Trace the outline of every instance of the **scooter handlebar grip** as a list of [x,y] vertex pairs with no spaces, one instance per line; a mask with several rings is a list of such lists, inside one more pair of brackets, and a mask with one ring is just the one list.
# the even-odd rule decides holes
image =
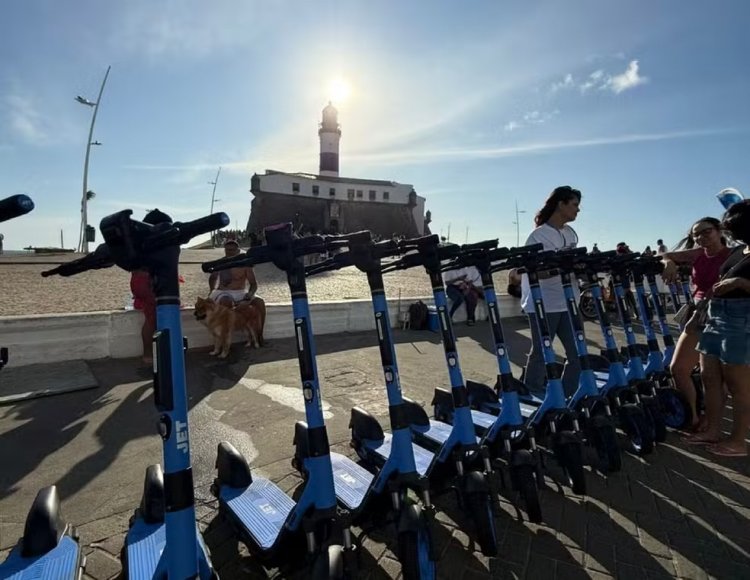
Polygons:
[[399,247],[397,242],[393,240],[383,240],[385,241],[378,242],[373,245],[373,252],[377,258],[382,258],[396,256],[401,254],[401,250]]
[[491,250],[497,248],[500,239],[493,239],[491,240],[487,240],[470,244],[465,244],[461,246],[461,251],[466,252],[481,250]]
[[228,215],[223,212],[219,212],[188,222],[178,222],[173,225],[179,230],[179,235],[180,243],[186,243],[196,236],[215,231],[227,226],[230,222]]
[[83,257],[63,264],[53,269],[42,272],[42,277],[48,277],[54,275],[59,275],[65,277],[72,276],[89,270],[105,268],[114,265],[109,248],[106,244],[100,244],[94,252]]
[[32,211],[35,206],[30,197],[24,194],[17,194],[0,200],[0,223],[26,214]]
[[439,236],[436,234],[432,234],[432,235],[402,240],[399,243],[399,247],[402,249],[412,249],[424,246],[434,245],[438,245],[440,242]]
[[236,267],[249,267],[270,261],[270,255],[267,246],[260,246],[248,249],[246,253],[236,256],[227,257],[212,261],[204,262],[201,266],[202,272],[209,273]]

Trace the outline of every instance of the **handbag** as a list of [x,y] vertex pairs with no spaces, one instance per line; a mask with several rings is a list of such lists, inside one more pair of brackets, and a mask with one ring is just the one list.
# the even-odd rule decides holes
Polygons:
[[674,318],[675,322],[682,328],[685,326],[692,316],[695,310],[695,305],[692,303],[687,303],[682,305],[675,315]]
[[708,319],[708,311],[709,301],[708,299],[704,299],[695,304],[692,315],[685,326],[685,332],[689,333],[689,334],[701,332],[705,326]]

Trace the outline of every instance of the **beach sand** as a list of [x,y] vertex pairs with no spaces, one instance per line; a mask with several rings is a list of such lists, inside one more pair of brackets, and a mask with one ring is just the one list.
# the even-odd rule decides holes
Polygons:
[[[16,255],[0,256],[0,316],[122,310],[130,297],[130,274],[116,267],[86,272],[69,278],[57,276],[43,278],[40,272],[53,268],[60,263],[80,257],[74,254],[55,255]],[[308,278],[307,284],[309,299],[314,302],[348,299],[367,299],[370,295],[365,275],[353,267]],[[208,275],[201,271],[200,263],[222,257],[223,249],[210,250],[184,250],[181,255],[180,273],[186,281],[180,288],[182,301],[185,306],[192,306],[197,298],[208,294]],[[386,295],[395,300],[400,295],[405,300],[431,295],[428,277],[421,267],[384,275]],[[258,293],[269,303],[291,302],[284,273],[268,263],[254,268],[259,285]],[[495,274],[495,283],[498,293],[504,293],[507,285],[507,272]]]

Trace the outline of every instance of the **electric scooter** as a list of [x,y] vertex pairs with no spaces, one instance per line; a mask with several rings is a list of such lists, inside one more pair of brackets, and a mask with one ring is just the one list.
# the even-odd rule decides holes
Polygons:
[[[61,513],[60,500],[56,486],[52,485],[44,488],[39,491],[27,515],[23,535],[6,559],[0,566],[0,578],[11,580],[23,580],[27,578],[36,578],[46,580],[77,580],[81,578],[86,563],[76,530],[64,520]],[[27,195],[19,194],[0,200],[0,223],[26,214],[34,209],[34,203]],[[8,349],[4,347],[0,349],[0,371],[8,363]]]
[[[543,520],[538,490],[545,487],[542,455],[537,447],[533,427],[526,424],[518,393],[527,388],[513,377],[492,275],[492,263],[501,260],[506,261],[523,257],[529,250],[523,249],[509,250],[505,248],[496,248],[498,240],[491,240],[474,244],[462,246],[460,255],[442,267],[443,272],[468,267],[475,267],[481,275],[499,373],[494,388],[471,380],[466,380],[469,402],[472,407],[471,414],[476,433],[481,436],[480,443],[487,446],[495,456],[504,459],[508,467],[512,489],[517,493],[524,504],[529,520],[534,523],[539,523]],[[436,387],[433,401],[435,418],[451,424],[454,418],[452,397],[448,391]],[[527,416],[534,412],[534,408],[527,407]]]
[[154,402],[159,413],[158,432],[163,441],[164,471],[159,464],[149,466],[146,472],[142,502],[131,520],[123,551],[124,576],[131,579],[170,578],[218,579],[195,521],[194,485],[191,465],[184,355],[186,344],[181,327],[178,270],[180,247],[196,236],[220,229],[230,223],[227,214],[219,213],[188,222],[149,224],[133,220],[131,210],[125,210],[103,218],[99,226],[105,242],[91,254],[42,273],[43,276],[57,275],[68,277],[90,270],[117,266],[127,271],[146,269],[150,274],[156,299],[157,327],[153,340],[154,364]]
[[[585,279],[587,291],[590,293],[605,345],[601,355],[589,354],[589,361],[600,393],[608,399],[620,424],[628,439],[628,450],[637,455],[644,455],[653,452],[653,437],[637,389],[631,385],[615,338],[608,312],[604,302],[599,272],[607,270],[609,262],[623,260],[613,251],[587,255],[584,259],[581,272]],[[623,313],[623,325],[632,332],[629,311],[622,292],[618,294],[613,286],[617,310]]]
[[[303,535],[306,540],[307,559],[313,579],[357,578],[356,554],[350,529],[351,512],[357,509],[365,497],[372,480],[372,474],[344,456],[331,453],[322,408],[322,397],[317,369],[314,338],[310,317],[305,278],[304,255],[323,253],[343,245],[342,241],[327,241],[321,235],[294,239],[291,222],[265,228],[266,245],[251,248],[244,254],[204,263],[201,268],[208,273],[238,267],[245,267],[270,262],[286,273],[292,299],[292,310],[306,420],[295,425],[295,438],[298,450],[304,449],[302,470],[306,473],[301,494],[297,503],[270,480],[253,475],[246,459],[228,442],[219,443],[217,461],[218,474],[211,491],[219,499],[220,513],[226,515],[250,551],[267,560],[289,559],[288,542]],[[346,509],[337,507],[337,488],[340,495],[347,495]],[[342,546],[333,539],[341,532]]]
[[430,418],[423,412],[409,417],[411,430],[417,442],[435,453],[436,457],[430,464],[427,474],[431,481],[453,481],[461,505],[475,523],[477,540],[483,553],[488,556],[497,555],[497,535],[495,516],[498,510],[498,481],[491,462],[489,451],[484,445],[480,445],[472,422],[467,391],[461,371],[456,342],[448,312],[445,289],[441,275],[441,262],[455,257],[459,250],[458,246],[441,246],[437,234],[419,238],[400,241],[399,246],[407,255],[382,267],[383,273],[423,266],[429,275],[438,316],[443,348],[449,372],[454,413],[453,426]]
[[[345,241],[349,251],[336,254],[332,258],[305,268],[308,276],[352,266],[366,274],[371,293],[375,325],[389,406],[391,433],[385,433],[377,420],[362,407],[356,406],[351,411],[352,446],[360,457],[375,473],[359,506],[352,506],[345,489],[337,485],[336,492],[339,503],[353,510],[354,517],[365,515],[366,508],[377,509],[372,503],[387,492],[391,500],[391,510],[397,529],[397,553],[402,566],[402,575],[407,580],[435,579],[435,558],[431,530],[434,520],[434,508],[431,503],[429,481],[426,474],[435,457],[433,453],[413,443],[408,419],[415,413],[425,413],[420,406],[402,395],[398,369],[383,281],[381,259],[399,255],[401,251],[394,241],[373,242],[369,230],[356,233],[325,238]],[[304,473],[304,460],[308,451],[298,444],[293,465]],[[416,504],[407,496],[410,489],[421,497],[421,505]]]

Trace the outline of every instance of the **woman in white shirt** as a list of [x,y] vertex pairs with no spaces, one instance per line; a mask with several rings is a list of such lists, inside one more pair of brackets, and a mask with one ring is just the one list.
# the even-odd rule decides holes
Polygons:
[[[575,231],[567,224],[575,220],[580,209],[581,192],[569,186],[560,186],[553,191],[535,217],[536,229],[531,233],[526,241],[526,245],[542,244],[545,251],[577,247],[578,237]],[[580,368],[575,341],[560,278],[556,272],[539,272],[540,285],[551,338],[559,337],[565,349],[567,360],[562,379],[566,396],[572,395],[578,387]],[[525,376],[525,381],[530,390],[540,392],[544,390],[545,371],[538,327],[538,321],[530,294],[528,276],[524,275],[522,281],[522,306],[529,319],[532,335],[531,350],[528,355]]]

